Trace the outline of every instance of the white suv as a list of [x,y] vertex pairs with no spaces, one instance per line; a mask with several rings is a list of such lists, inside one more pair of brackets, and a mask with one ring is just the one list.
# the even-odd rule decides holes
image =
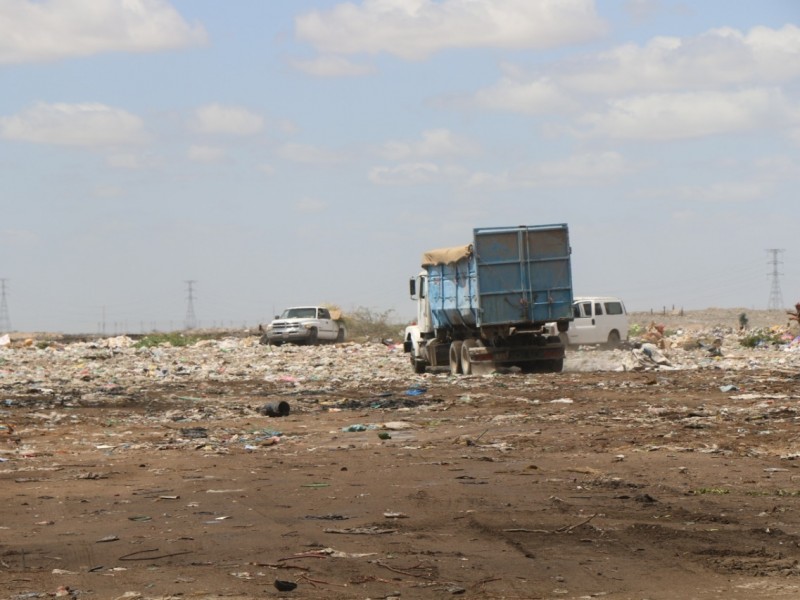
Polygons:
[[558,334],[565,345],[605,344],[611,347],[617,347],[622,342],[627,341],[629,328],[628,317],[624,304],[619,298],[611,297],[575,297],[573,303],[573,320],[570,324],[568,331]]

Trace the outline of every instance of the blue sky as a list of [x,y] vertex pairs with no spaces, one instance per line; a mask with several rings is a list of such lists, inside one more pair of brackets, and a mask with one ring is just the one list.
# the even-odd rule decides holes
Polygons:
[[571,231],[574,288],[577,295],[619,295],[632,310],[721,307],[767,308],[771,293],[773,247],[778,253],[781,294],[787,308],[800,299],[800,4],[792,0],[682,2],[665,0],[291,0],[2,0],[0,4],[0,268],[12,328],[19,331],[110,332],[181,328],[187,315],[190,279],[195,315],[201,326],[255,325],[290,305],[323,303],[393,312],[399,322],[414,316],[406,285],[426,249],[468,243],[474,227],[568,223]]

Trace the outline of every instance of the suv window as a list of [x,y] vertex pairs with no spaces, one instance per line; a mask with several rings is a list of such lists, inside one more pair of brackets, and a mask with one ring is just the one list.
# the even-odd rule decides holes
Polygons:
[[595,315],[602,315],[603,313],[602,304],[600,303],[595,303]]
[[606,310],[606,314],[611,315],[620,315],[625,313],[620,302],[606,302],[605,305]]

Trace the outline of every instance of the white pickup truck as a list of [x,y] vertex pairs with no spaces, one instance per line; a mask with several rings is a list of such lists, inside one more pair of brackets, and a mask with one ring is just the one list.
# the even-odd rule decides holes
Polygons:
[[262,344],[279,345],[286,342],[314,345],[320,343],[345,342],[346,328],[338,311],[332,311],[328,308],[316,306],[290,307],[284,311],[265,327],[259,326],[262,335],[260,340]]

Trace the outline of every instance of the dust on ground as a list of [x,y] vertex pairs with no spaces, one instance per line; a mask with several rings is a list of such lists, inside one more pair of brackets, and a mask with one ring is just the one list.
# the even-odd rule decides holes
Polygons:
[[[568,352],[565,373],[455,377],[443,374],[414,375],[406,355],[396,346],[377,344],[268,348],[246,339],[207,342],[191,348],[133,349],[122,340],[2,351],[0,355],[0,598],[168,599],[187,598],[462,598],[767,599],[800,597],[800,448],[798,442],[800,354],[789,345],[747,350],[727,343],[720,357],[696,349],[666,348],[672,368],[628,369],[630,350],[579,349]],[[285,418],[266,417],[263,406],[283,400],[292,408]],[[735,327],[735,323],[699,323],[697,329]]]

